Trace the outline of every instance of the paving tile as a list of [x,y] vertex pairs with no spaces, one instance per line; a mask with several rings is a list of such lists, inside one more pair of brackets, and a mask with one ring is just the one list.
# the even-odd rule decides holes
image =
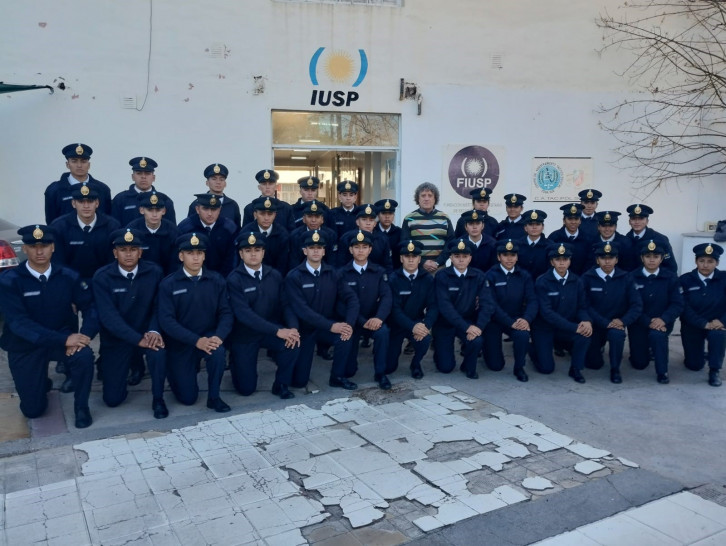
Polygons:
[[531,453],[527,447],[519,443],[509,440],[499,440],[494,442],[498,447],[494,450],[510,458],[520,458],[529,456]]
[[288,467],[308,477],[302,481],[307,489],[314,489],[323,484],[334,482],[344,478],[350,477],[351,473],[339,464],[328,455],[321,455],[323,456],[314,457],[307,460],[289,464]]
[[150,489],[154,492],[167,491],[191,486],[209,482],[215,479],[214,475],[203,462],[197,459],[195,460],[184,461],[164,466],[159,466],[143,469],[141,472]]
[[5,498],[5,528],[10,528],[62,517],[82,512],[78,491],[75,481],[71,480],[7,494]]
[[152,494],[141,496],[136,496],[131,500],[96,508],[87,507],[84,502],[84,511],[88,522],[91,539],[94,543],[104,543],[109,540],[129,535],[141,529],[148,529],[167,524],[168,521]]
[[524,479],[522,482],[521,486],[527,489],[539,491],[552,488],[555,486],[549,480],[541,477],[532,477]]
[[270,546],[295,546],[308,544],[299,529],[295,529],[273,536],[269,536],[264,539],[264,543]]
[[585,536],[605,546],[613,546],[625,544],[636,544],[640,546],[675,546],[684,544],[644,524],[623,515],[603,519],[598,522],[582,527],[578,530]]
[[726,530],[716,534],[696,542],[692,543],[692,546],[723,546],[726,542]]
[[636,463],[622,457],[617,457],[618,461],[625,466],[633,468],[639,468],[639,465]]
[[92,544],[92,540],[86,528],[86,523],[82,513],[76,513],[58,517],[47,519],[41,524],[36,522],[16,527],[5,529],[5,535],[8,545],[32,544],[37,543],[76,546]]
[[414,488],[423,484],[422,480],[408,470],[400,467],[392,468],[387,468],[366,473],[362,473],[358,475],[359,480],[365,484],[378,494],[385,499],[393,499],[405,496]]
[[247,542],[259,541],[261,537],[255,532],[253,527],[241,512],[237,511],[221,512],[213,516],[202,518],[195,520],[197,529],[204,539],[206,544],[239,544]]
[[700,540],[723,530],[726,526],[725,522],[718,522],[686,508],[681,504],[672,501],[667,497],[626,512],[627,516],[667,535],[679,543]]
[[506,485],[498,487],[492,491],[492,495],[509,505],[524,501],[528,499],[528,497],[522,493],[511,487]]
[[443,385],[440,385],[436,386],[431,386],[430,389],[442,394],[449,394],[457,392],[457,389],[454,388],[449,386]]
[[252,525],[262,539],[271,536],[277,535],[298,528],[279,508],[271,499],[266,499],[256,503],[249,504],[244,507],[244,516]]
[[474,510],[479,514],[483,514],[507,506],[505,502],[496,496],[491,494],[473,494],[471,495],[464,495],[459,497],[459,500]]
[[428,451],[434,447],[434,444],[428,440],[423,435],[417,434],[410,434],[402,439],[378,441],[375,445],[390,455],[393,460],[400,464],[409,463],[425,459]]
[[436,519],[445,525],[449,525],[470,517],[477,515],[477,511],[466,504],[457,499],[450,499],[439,505],[437,514],[435,516]]
[[351,427],[352,431],[372,443],[376,443],[382,441],[388,441],[406,437],[411,433],[410,429],[405,427],[395,420],[389,419],[385,420]]
[[577,530],[562,534],[535,543],[531,546],[602,546],[600,543],[588,537],[578,530]]
[[266,468],[270,468],[271,464],[261,455],[257,449],[251,447],[249,448],[241,449],[231,452],[216,452],[202,456],[204,462],[215,477],[222,478],[238,474],[252,472]]
[[365,473],[386,468],[400,468],[396,461],[386,453],[373,448],[363,446],[339,452],[335,452],[327,455],[333,460],[350,471],[359,474]]
[[433,516],[424,516],[413,521],[413,523],[423,531],[428,532],[444,526],[445,525]]
[[610,455],[609,451],[604,450],[592,447],[587,444],[581,443],[574,443],[564,447],[566,449],[573,452],[582,457],[592,459],[599,458]]
[[696,513],[720,523],[726,528],[726,508],[692,493],[688,492],[681,492],[667,497],[667,500]]
[[595,461],[583,461],[575,465],[574,469],[578,472],[585,475],[589,475],[605,468],[605,466]]

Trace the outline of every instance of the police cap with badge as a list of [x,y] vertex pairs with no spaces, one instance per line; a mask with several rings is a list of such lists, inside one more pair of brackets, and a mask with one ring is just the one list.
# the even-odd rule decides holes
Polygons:
[[374,205],[378,213],[395,213],[396,209],[398,205],[397,201],[390,199],[382,199],[377,201]]
[[617,257],[619,252],[617,245],[612,244],[609,242],[599,243],[593,245],[593,251],[596,257]]
[[165,201],[163,196],[152,190],[147,192],[140,192],[137,197],[138,206],[143,207],[149,209],[160,209],[165,208]]
[[652,208],[646,205],[640,204],[636,204],[628,206],[626,210],[630,217],[638,217],[647,218],[654,212]]
[[527,199],[524,195],[513,193],[505,194],[504,198],[506,207],[518,207],[522,206]]
[[525,212],[522,216],[525,224],[543,223],[547,216],[545,212],[541,210],[536,209]]
[[313,200],[306,203],[303,211],[303,215],[323,215],[323,210],[321,205],[317,200]]
[[208,179],[213,176],[217,175],[221,176],[226,179],[228,177],[229,171],[227,167],[222,164],[216,163],[210,165],[205,168],[203,173],[204,177]]
[[154,172],[157,167],[158,167],[158,163],[152,159],[147,157],[134,157],[129,161],[132,171],[139,172]]
[[235,243],[238,249],[257,247],[265,248],[265,241],[260,233],[248,230],[240,233],[236,238]]
[[595,217],[599,225],[605,226],[606,225],[617,225],[619,215],[622,213],[613,211],[600,211],[595,214]]
[[584,189],[577,194],[583,202],[598,202],[601,197],[602,199],[602,192],[594,189]]
[[55,239],[55,231],[50,227],[45,225],[38,224],[21,227],[17,230],[17,234],[21,236],[22,243],[25,245],[44,244],[54,243]]
[[563,218],[579,218],[584,208],[581,204],[577,203],[569,203],[564,205],[560,206],[560,208],[563,212]]
[[489,201],[492,190],[488,188],[477,188],[469,192],[472,199],[475,200]]
[[510,239],[504,241],[503,240],[498,242],[496,249],[497,254],[504,254],[506,253],[517,254],[519,249],[518,244]]
[[338,183],[336,187],[338,193],[348,192],[353,193],[358,193],[359,187],[357,183],[353,181],[345,180]]
[[366,244],[372,246],[373,242],[373,236],[371,232],[362,230],[358,230],[358,232],[355,236],[351,237],[349,242],[349,246],[354,246],[358,244]]
[[713,243],[703,243],[693,247],[693,251],[696,258],[707,257],[713,258],[718,262],[724,250],[720,245]]
[[277,199],[268,197],[269,196],[263,196],[255,199],[251,203],[254,211],[260,211],[277,212]]
[[462,213],[461,218],[465,223],[479,223],[483,222],[487,215],[486,212],[475,210],[470,210]]
[[320,186],[320,181],[318,177],[314,176],[306,176],[298,179],[297,183],[301,188],[310,189],[316,189]]
[[83,183],[75,184],[71,187],[71,193],[72,199],[78,201],[87,200],[91,201],[99,199],[99,195],[97,191],[89,186],[84,181]]
[[90,159],[93,152],[92,148],[85,144],[78,143],[74,144],[70,144],[66,146],[62,149],[63,156],[67,159],[77,158],[86,159]]
[[256,172],[255,178],[258,183],[276,183],[279,179],[279,174],[275,171],[271,169],[266,169]]
[[450,241],[447,245],[447,249],[450,254],[472,254],[476,247],[471,241],[467,239],[460,238]]
[[549,259],[556,258],[571,258],[573,254],[573,246],[568,243],[561,243],[558,245],[554,245],[549,248],[547,255]]
[[423,251],[423,244],[418,241],[409,240],[400,243],[399,248],[401,256],[408,255],[421,255]]
[[132,247],[141,247],[144,245],[142,232],[129,228],[122,228],[111,233],[111,242],[112,246],[117,247],[125,246]]
[[642,255],[651,254],[664,255],[666,252],[664,247],[660,243],[655,241],[651,239],[652,240],[646,241],[641,241],[639,248],[639,254]]
[[306,232],[305,236],[302,242],[302,247],[319,246],[325,246],[326,242],[324,236],[317,230]]
[[209,193],[204,193],[200,194],[195,194],[196,200],[196,205],[208,208],[221,208],[222,204],[219,197],[213,194]]
[[205,234],[193,232],[179,236],[175,241],[176,246],[179,251],[206,250],[208,246],[208,239]]
[[376,218],[378,212],[374,204],[367,203],[367,204],[360,205],[356,211],[356,218],[366,217],[371,218]]

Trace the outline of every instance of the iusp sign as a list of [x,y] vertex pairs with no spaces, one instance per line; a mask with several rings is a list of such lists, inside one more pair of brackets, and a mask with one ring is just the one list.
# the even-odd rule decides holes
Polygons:
[[356,90],[365,79],[368,68],[367,54],[360,48],[355,56],[346,51],[326,51],[326,47],[319,47],[311,57],[309,65],[309,75],[311,83],[316,87],[312,92],[310,106],[321,106],[348,107],[358,99],[360,95]]
[[468,199],[472,190],[479,188],[485,188],[494,189],[499,179],[500,169],[498,160],[490,150],[481,146],[472,145],[461,149],[454,155],[449,164],[448,175],[451,186],[457,194]]

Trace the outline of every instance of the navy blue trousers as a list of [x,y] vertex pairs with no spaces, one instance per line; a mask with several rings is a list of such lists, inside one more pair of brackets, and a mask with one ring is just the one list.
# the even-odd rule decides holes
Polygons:
[[467,342],[465,330],[458,330],[453,326],[439,324],[433,327],[434,360],[437,368],[441,373],[450,373],[456,366],[456,362],[454,354],[454,341],[457,336],[461,340],[464,353],[464,357],[461,367],[468,374],[476,372],[478,354],[482,349],[484,340],[483,336],[479,336],[473,340]]
[[646,369],[649,365],[650,351],[652,349],[655,362],[655,370],[657,374],[666,374],[668,370],[669,353],[668,346],[668,340],[672,327],[665,332],[658,331],[650,328],[639,325],[632,325],[628,327],[629,348],[630,354],[630,362],[633,368],[640,370]]
[[284,340],[272,335],[260,335],[250,339],[233,341],[230,345],[230,370],[234,387],[242,396],[248,396],[256,391],[258,379],[257,366],[258,354],[260,347],[268,349],[274,353],[274,358],[277,365],[275,380],[278,384],[291,385],[293,378],[293,371],[300,352],[300,347],[286,348]]
[[624,350],[626,334],[625,330],[621,330],[614,328],[607,328],[593,327],[593,333],[590,339],[590,344],[587,351],[585,361],[585,367],[589,369],[602,369],[604,362],[601,351],[605,344],[608,343],[609,364],[611,370],[619,370],[622,360]]
[[420,341],[415,340],[411,331],[406,331],[399,328],[395,328],[390,331],[389,342],[385,373],[388,374],[394,373],[398,367],[403,343],[406,338],[412,343],[414,350],[414,354],[410,364],[410,370],[421,369],[421,363],[429,348],[432,340],[431,335],[428,335]]
[[309,380],[312,366],[312,361],[318,339],[329,346],[333,346],[333,359],[331,371],[331,376],[338,377],[344,377],[349,356],[352,346],[352,338],[346,341],[341,340],[340,335],[328,331],[314,330],[309,332],[301,333],[301,344],[299,356],[295,365],[291,385],[296,388],[302,388],[306,386]]
[[373,350],[374,374],[386,374],[386,360],[388,352],[389,342],[389,327],[384,323],[379,330],[374,331],[359,327],[354,328],[354,333],[351,340],[352,345],[346,366],[345,377],[353,377],[357,371],[357,359],[359,351],[359,346],[361,338],[365,335],[373,340]]
[[502,337],[504,333],[511,337],[513,343],[514,363],[514,369],[524,369],[526,362],[526,356],[529,349],[530,337],[530,331],[515,330],[510,327],[505,327],[491,321],[486,327],[483,334],[484,340],[484,347],[483,351],[485,363],[490,370],[496,371],[500,371],[505,367],[505,362],[502,345]]
[[590,338],[581,335],[576,333],[552,328],[542,323],[538,323],[532,330],[533,350],[533,361],[538,372],[548,374],[554,372],[555,366],[553,351],[555,342],[561,343],[563,347],[571,347],[571,367],[577,370],[581,371],[584,367],[587,350],[590,344]]
[[707,330],[693,326],[682,321],[681,324],[681,336],[684,353],[684,362],[686,367],[691,370],[696,371],[703,369],[704,365],[704,351],[706,340],[708,343],[708,364],[710,369],[715,370],[720,370],[722,366],[726,349],[726,330]]
[[110,407],[115,407],[122,403],[127,397],[127,378],[131,367],[140,360],[142,360],[145,355],[151,377],[152,383],[152,395],[154,399],[162,399],[166,377],[166,350],[161,348],[157,351],[146,349],[123,342],[115,341],[107,341],[102,339],[100,353],[103,359],[103,400]]
[[226,354],[224,345],[219,347],[209,355],[193,346],[187,345],[167,344],[167,374],[171,390],[180,403],[186,405],[194,405],[198,398],[199,390],[197,382],[197,366],[204,358],[208,376],[208,399],[220,398],[220,386],[226,363]]

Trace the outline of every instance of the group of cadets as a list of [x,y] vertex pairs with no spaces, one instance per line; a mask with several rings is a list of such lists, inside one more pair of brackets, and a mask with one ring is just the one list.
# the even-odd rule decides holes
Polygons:
[[83,429],[93,422],[87,405],[95,366],[90,341],[100,332],[100,354],[95,363],[103,383],[103,402],[110,407],[119,406],[148,369],[152,386],[152,412],[157,419],[169,416],[164,399],[165,382],[179,403],[190,405],[198,400],[197,375],[204,360],[208,378],[207,407],[221,413],[231,409],[220,397],[220,385],[227,365],[236,391],[245,397],[257,391],[257,354],[264,347],[278,366],[271,392],[286,400],[308,384],[315,353],[331,362],[329,385],[353,391],[360,347],[373,343],[373,377],[381,389],[389,389],[406,340],[412,378],[423,378],[422,360],[432,344],[436,370],[447,374],[456,368],[456,338],[460,339],[461,371],[474,380],[480,354],[489,370],[500,371],[506,366],[502,342],[513,342],[513,375],[521,382],[529,381],[525,366],[528,354],[538,373],[553,373],[557,356],[570,352],[570,378],[584,384],[583,369],[602,369],[606,344],[611,382],[622,383],[621,363],[627,337],[632,368],[644,370],[653,359],[658,383],[668,383],[668,337],[680,317],[686,368],[700,371],[708,360],[710,385],[719,386],[726,341],[726,278],[717,268],[723,249],[714,243],[695,246],[696,269],[679,277],[668,238],[647,226],[652,209],[641,203],[627,207],[631,230],[625,235],[617,232],[618,211],[596,211],[603,193],[591,188],[579,192],[580,202],[562,205],[562,227],[545,236],[545,211],[523,209],[527,197],[515,193],[504,195],[507,218],[498,222],[487,213],[492,190],[482,187],[471,192],[472,208],[461,215],[454,227],[447,214],[437,209],[439,189],[425,182],[415,190],[416,209],[403,217],[401,228],[393,224],[398,203],[391,199],[358,205],[358,184],[348,180],[337,184],[339,206],[331,209],[318,200],[319,181],[314,175],[298,179],[301,197],[293,206],[275,197],[278,174],[269,168],[256,174],[260,194],[242,209],[225,191],[229,170],[219,162],[203,170],[208,192],[196,194],[186,217],[177,223],[173,201],[154,186],[157,162],[147,156],[130,159],[132,185],[112,198],[109,187],[89,174],[91,147],[75,143],[62,149],[68,171],[45,191],[46,223],[19,229],[28,261],[0,276],[0,309],[6,319],[0,345],[6,352],[24,416],[40,417],[47,407],[49,361],[67,376],[60,390],[74,393],[76,426]]

